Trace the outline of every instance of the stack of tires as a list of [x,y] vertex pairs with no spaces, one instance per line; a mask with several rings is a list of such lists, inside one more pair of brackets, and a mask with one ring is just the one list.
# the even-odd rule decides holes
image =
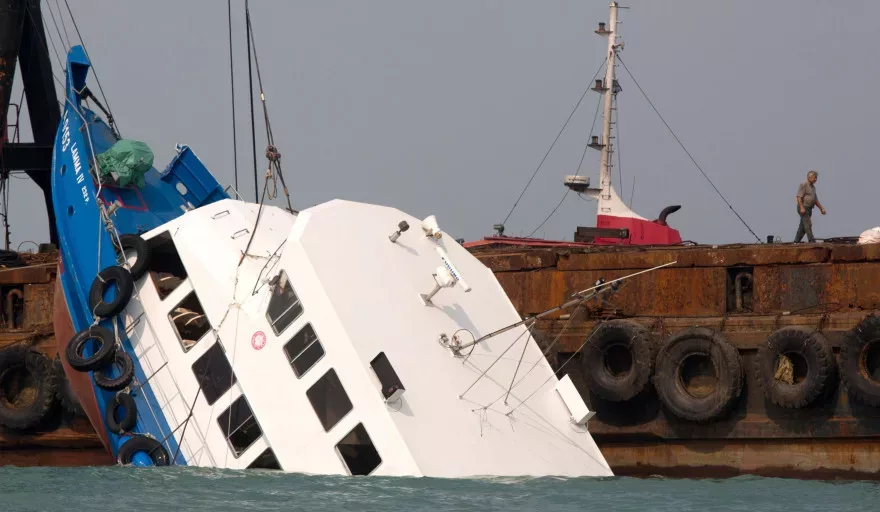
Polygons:
[[[154,438],[132,432],[137,422],[137,410],[134,398],[128,389],[134,378],[134,367],[132,359],[117,342],[114,332],[96,323],[73,335],[66,348],[67,361],[74,370],[81,372],[91,372],[95,385],[113,395],[106,401],[105,420],[108,429],[117,435],[130,437],[119,449],[117,459],[121,464],[130,464],[137,452],[146,452],[155,466],[169,466],[169,457],[164,447]],[[145,274],[149,266],[149,247],[141,237],[136,235],[121,235],[120,239],[121,245],[120,255],[127,260],[131,253],[135,259],[128,267],[116,265],[102,269],[92,283],[89,295],[89,308],[98,319],[115,319],[128,305],[134,290],[134,282]]]
[[[601,399],[612,402],[624,402],[636,397],[652,384],[665,409],[679,419],[694,422],[707,422],[720,419],[731,410],[742,392],[745,372],[740,353],[720,332],[704,327],[690,327],[672,335],[661,344],[656,343],[649,329],[631,320],[610,320],[597,326],[584,348],[584,377],[589,390]],[[756,380],[763,388],[765,396],[776,406],[792,409],[808,407],[829,394],[839,376],[852,397],[865,404],[880,407],[880,316],[870,315],[843,336],[838,364],[826,335],[815,329],[797,326],[783,327],[772,333],[758,349],[755,364]],[[703,374],[711,374],[711,382],[700,382],[701,369]],[[779,370],[784,363],[790,368],[787,377]]]

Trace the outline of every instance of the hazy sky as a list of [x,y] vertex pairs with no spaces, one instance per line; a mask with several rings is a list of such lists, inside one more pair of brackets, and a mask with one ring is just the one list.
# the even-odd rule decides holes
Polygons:
[[[271,121],[295,209],[339,198],[394,206],[420,217],[435,213],[442,228],[454,237],[472,240],[492,233],[492,226],[503,219],[604,58],[606,40],[593,33],[598,21],[607,21],[608,2],[581,0],[307,1],[252,0],[250,6]],[[623,2],[619,32],[626,43],[622,59],[693,156],[762,239],[772,233],[790,242],[797,227],[795,192],[809,168],[819,169],[818,193],[829,215],[813,217],[816,237],[855,235],[880,223],[876,208],[880,179],[876,167],[878,103],[877,24],[880,2],[676,0]],[[234,183],[226,2],[219,0],[124,2],[105,0],[69,0],[123,136],[144,141],[153,149],[160,170],[169,162],[175,143],[188,143],[224,185]],[[669,220],[685,239],[705,243],[747,242],[753,239],[677,145],[624,70],[620,67],[619,136],[623,188],[615,171],[614,184],[628,201],[635,181],[633,209],[651,219],[667,204],[683,205]],[[564,195],[563,176],[575,173],[600,95],[590,92],[507,224],[507,235],[529,234]],[[243,0],[233,1],[238,163],[242,195],[254,199]],[[27,180],[12,180],[11,213],[13,248],[24,240],[47,240],[47,221],[35,185]],[[570,240],[577,225],[594,226],[596,205],[571,194],[536,236]],[[257,160],[261,186],[266,164],[262,114],[257,103]],[[599,152],[589,150],[582,171],[598,182]],[[59,38],[46,7],[59,17],[57,0],[43,1],[47,28],[58,47]],[[61,1],[71,42],[76,37]]]

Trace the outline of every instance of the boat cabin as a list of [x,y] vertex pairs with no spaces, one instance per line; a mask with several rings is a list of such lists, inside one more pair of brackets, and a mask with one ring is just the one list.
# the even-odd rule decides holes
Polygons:
[[521,326],[460,351],[450,350],[521,319],[490,270],[445,234],[393,208],[336,200],[293,214],[279,208],[227,199],[201,207],[142,235],[149,247],[148,271],[136,282],[135,293],[123,314],[134,361],[145,377],[137,415],[151,415],[162,431],[152,433],[159,441],[166,439],[172,463],[212,467],[280,469],[284,471],[321,474],[446,476],[499,475],[611,475],[609,468],[588,432],[582,398],[561,385],[529,331]]

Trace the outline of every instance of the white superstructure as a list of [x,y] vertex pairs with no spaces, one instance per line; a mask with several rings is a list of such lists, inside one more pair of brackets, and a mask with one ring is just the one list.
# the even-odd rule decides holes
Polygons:
[[136,283],[136,292],[125,312],[135,363],[141,365],[157,404],[139,414],[163,415],[188,465],[235,468],[276,467],[288,472],[459,477],[482,475],[528,475],[603,476],[613,474],[586,428],[591,414],[568,378],[558,379],[525,327],[519,326],[455,353],[450,345],[466,344],[521,319],[491,271],[436,226],[432,216],[426,222],[389,207],[336,200],[293,214],[284,210],[230,199],[203,206],[143,235],[151,249],[150,271]]

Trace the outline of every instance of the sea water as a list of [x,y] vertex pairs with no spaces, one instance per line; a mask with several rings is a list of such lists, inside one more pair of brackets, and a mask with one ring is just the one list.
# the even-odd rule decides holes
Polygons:
[[240,471],[185,468],[139,468],[111,467],[89,468],[25,468],[3,467],[0,471],[0,512],[69,511],[162,511],[256,512],[261,511],[428,511],[432,512],[449,511],[582,511],[746,511],[750,512],[841,511],[880,510],[880,483],[856,481],[832,482],[751,477],[699,480],[656,478],[494,478],[460,479],[308,476],[265,471]]

